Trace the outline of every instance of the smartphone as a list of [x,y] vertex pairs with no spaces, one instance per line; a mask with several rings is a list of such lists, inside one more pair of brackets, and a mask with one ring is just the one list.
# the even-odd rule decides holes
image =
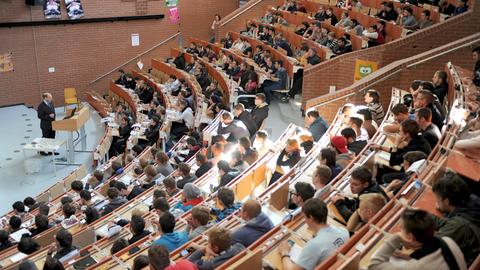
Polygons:
[[180,253],[181,256],[183,257],[187,257],[189,255],[189,251],[185,249],[186,250],[182,250]]
[[295,242],[293,240],[289,239],[288,238],[287,242],[292,248],[295,244]]

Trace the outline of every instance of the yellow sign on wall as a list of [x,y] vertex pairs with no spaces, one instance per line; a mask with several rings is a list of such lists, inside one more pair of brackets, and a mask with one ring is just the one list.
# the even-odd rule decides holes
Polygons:
[[355,69],[354,80],[357,81],[370,74],[377,70],[378,68],[377,62],[357,59],[355,63]]
[[0,72],[7,72],[12,71],[14,70],[13,65],[12,57],[12,53],[3,53],[5,54],[0,54]]

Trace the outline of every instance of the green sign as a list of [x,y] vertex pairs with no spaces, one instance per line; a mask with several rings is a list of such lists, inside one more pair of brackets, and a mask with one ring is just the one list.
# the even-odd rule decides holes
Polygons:
[[169,7],[176,7],[178,4],[178,0],[165,0],[166,6]]

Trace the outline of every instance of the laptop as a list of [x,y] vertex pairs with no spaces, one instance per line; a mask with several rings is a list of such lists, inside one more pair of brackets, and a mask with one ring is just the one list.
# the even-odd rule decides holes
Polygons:
[[74,107],[69,115],[65,116],[63,119],[63,120],[72,118],[75,114],[77,108],[75,107]]

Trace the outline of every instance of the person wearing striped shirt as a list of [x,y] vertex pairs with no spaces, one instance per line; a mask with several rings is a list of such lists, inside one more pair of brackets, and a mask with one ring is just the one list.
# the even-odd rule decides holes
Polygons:
[[364,97],[364,100],[367,104],[368,109],[371,111],[373,120],[379,125],[380,125],[385,115],[383,107],[379,101],[380,97],[379,92],[373,89],[369,89],[366,93]]

